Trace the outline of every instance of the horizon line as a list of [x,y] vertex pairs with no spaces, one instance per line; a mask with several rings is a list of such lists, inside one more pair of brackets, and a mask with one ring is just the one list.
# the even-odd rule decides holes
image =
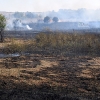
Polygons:
[[11,13],[16,12],[34,12],[39,13],[46,12],[50,12],[54,11],[55,12],[59,12],[59,10],[74,10],[74,11],[82,9],[89,10],[100,10],[100,8],[96,9],[92,9],[84,8],[72,9],[66,9],[62,8],[57,11],[53,10],[43,11],[0,11],[1,12],[7,12]]

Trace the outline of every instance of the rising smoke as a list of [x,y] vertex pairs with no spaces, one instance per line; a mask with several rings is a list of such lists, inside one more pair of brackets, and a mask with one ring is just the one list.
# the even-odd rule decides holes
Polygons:
[[7,26],[6,24],[6,29],[9,30],[31,30],[33,29],[28,26],[30,25],[23,25],[21,21],[22,20],[16,19],[8,21]]
[[[35,12],[30,13],[32,12],[28,12],[28,16],[24,16],[27,15],[27,12],[23,12],[25,13],[21,12],[17,13],[18,15],[17,18],[14,13],[11,16],[10,21],[9,19],[7,25],[6,29],[10,30],[14,29],[27,30],[42,29],[42,27],[46,28],[44,26],[46,25],[44,25],[45,23],[43,22],[44,18],[44,17],[49,16],[52,21],[53,16],[54,17],[58,17],[59,21],[58,20],[59,24],[56,23],[56,24],[51,21],[51,22],[47,24],[52,24],[50,27],[53,27],[54,26],[59,29],[60,25],[61,25],[62,28],[62,24],[64,28],[65,26],[64,27],[65,22],[66,24],[67,30],[69,27],[71,30],[71,27],[75,29],[76,25],[76,24],[75,25],[75,28],[73,24],[77,22],[77,28],[100,28],[100,9],[96,10],[86,9],[82,8],[77,10],[67,9],[59,9],[59,11],[55,12],[56,11],[41,12],[37,13],[39,12],[35,13],[37,12],[34,13]],[[47,25],[46,29],[47,28],[49,28],[49,25]],[[20,15],[22,16],[21,18],[19,17],[18,16]],[[22,23],[25,22],[25,24]],[[68,24],[69,22],[69,25],[67,25]],[[32,17],[30,17],[31,15]],[[33,16],[32,15],[33,13]],[[31,27],[33,28],[30,28]]]

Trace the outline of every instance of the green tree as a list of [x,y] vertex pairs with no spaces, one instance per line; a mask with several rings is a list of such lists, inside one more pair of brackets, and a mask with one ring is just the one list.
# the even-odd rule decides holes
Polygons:
[[1,13],[0,16],[0,41],[3,42],[4,38],[3,33],[5,32],[3,32],[5,28],[6,24],[6,20],[5,15],[4,17]]
[[58,22],[58,18],[57,17],[53,17],[52,21],[53,19],[53,22]]
[[46,23],[49,23],[50,19],[50,17],[46,16],[44,19],[45,24]]

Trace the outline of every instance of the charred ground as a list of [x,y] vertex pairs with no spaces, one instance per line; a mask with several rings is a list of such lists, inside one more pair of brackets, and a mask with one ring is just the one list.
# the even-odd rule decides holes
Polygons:
[[[100,67],[99,46],[99,35],[97,34],[84,34],[86,35],[73,34],[69,35],[69,34],[57,34],[49,34],[49,35],[42,33],[35,37],[36,40],[32,40],[28,39],[28,40],[20,38],[18,39],[6,38],[4,43],[2,43],[0,47],[2,52],[0,53],[4,53],[8,55],[12,53],[18,53],[21,55],[17,57],[13,57],[0,58],[0,97],[1,95],[0,100],[53,100],[99,100],[100,98]],[[26,44],[23,50],[21,47],[24,44]],[[44,38],[46,40],[48,44],[45,44]],[[54,41],[52,43],[50,39]],[[36,49],[31,49],[34,47]],[[14,48],[16,47],[17,49]],[[80,48],[82,49],[77,49]]]

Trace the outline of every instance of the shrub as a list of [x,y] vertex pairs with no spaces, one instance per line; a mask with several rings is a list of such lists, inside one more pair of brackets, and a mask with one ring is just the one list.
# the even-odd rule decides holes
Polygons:
[[64,53],[68,52],[75,53],[90,53],[99,54],[100,48],[100,35],[98,34],[85,34],[71,33],[73,34],[56,32],[55,33],[51,32],[52,33],[43,33],[37,34],[34,38],[23,42],[24,43],[18,42],[15,41],[17,40],[12,40],[12,42],[5,47],[7,48],[9,52],[13,53],[14,52],[32,52],[37,51],[41,50],[40,51],[52,52],[56,53],[54,52],[61,53],[61,55],[64,51]]

